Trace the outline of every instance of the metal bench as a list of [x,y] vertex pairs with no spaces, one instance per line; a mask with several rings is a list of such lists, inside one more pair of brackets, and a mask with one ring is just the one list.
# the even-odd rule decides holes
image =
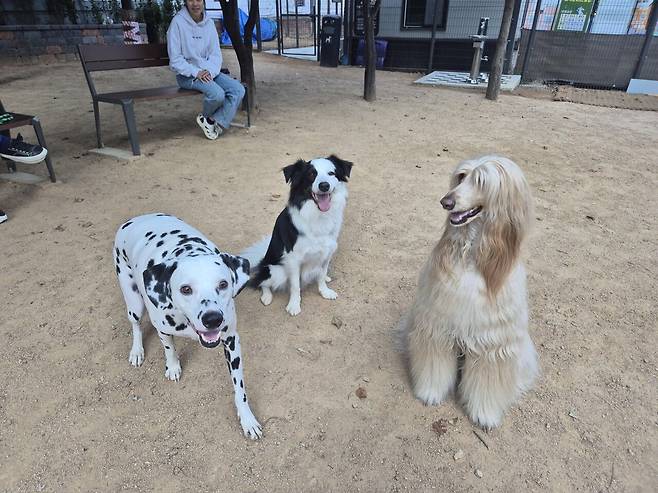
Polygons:
[[[121,105],[124,116],[133,154],[140,155],[139,139],[135,120],[134,101],[142,101],[177,98],[186,96],[201,95],[198,91],[182,89],[175,85],[162,87],[104,93],[97,93],[91,76],[91,72],[163,66],[169,66],[169,58],[166,44],[143,44],[124,46],[90,45],[78,45],[78,51],[86,79],[92,96],[98,147],[103,147],[99,108],[99,102]],[[247,127],[250,126],[249,104],[245,104],[247,111]]]

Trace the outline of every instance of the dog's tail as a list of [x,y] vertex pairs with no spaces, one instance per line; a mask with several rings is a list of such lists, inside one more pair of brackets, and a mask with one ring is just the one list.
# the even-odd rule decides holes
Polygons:
[[255,272],[257,267],[264,258],[268,248],[272,236],[267,235],[258,242],[252,245],[239,254],[240,257],[246,258],[249,262],[253,272]]

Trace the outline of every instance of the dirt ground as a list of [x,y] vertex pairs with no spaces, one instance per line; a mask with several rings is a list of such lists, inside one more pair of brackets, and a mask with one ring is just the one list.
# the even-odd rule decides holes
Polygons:
[[[658,484],[658,221],[657,164],[658,114],[504,95],[496,103],[485,100],[482,94],[412,85],[417,75],[379,72],[377,76],[378,101],[371,105],[361,99],[363,69],[346,67],[332,69],[264,54],[255,57],[261,110],[250,130],[234,129],[214,143],[205,139],[193,121],[201,98],[137,104],[143,158],[127,163],[86,152],[96,144],[90,98],[79,64],[2,68],[1,99],[10,110],[40,114],[59,181],[29,186],[0,181],[0,206],[10,217],[0,228],[0,290],[2,294],[0,380],[0,492],[118,491],[580,491],[656,491]],[[339,299],[331,303],[312,290],[303,292],[301,315],[293,319],[285,313],[285,296],[278,294],[270,307],[262,307],[254,290],[236,298],[248,390],[253,410],[264,426],[264,438],[256,443],[243,438],[234,411],[232,391],[221,351],[204,349],[196,341],[176,340],[184,369],[180,384],[164,379],[164,356],[157,337],[147,330],[145,363],[139,370],[129,366],[130,328],[113,268],[111,245],[117,226],[134,215],[155,211],[170,212],[197,226],[226,251],[236,252],[268,233],[287,196],[280,168],[297,160],[335,153],[354,162],[344,228],[331,272]],[[535,388],[510,410],[502,427],[489,433],[476,430],[453,400],[439,407],[426,407],[412,397],[402,358],[393,348],[392,329],[413,297],[418,270],[440,235],[445,217],[438,201],[447,188],[448,175],[459,160],[488,152],[502,153],[520,163],[530,181],[536,203],[536,225],[526,248],[532,334],[540,355],[542,374]],[[101,74],[99,86],[116,90],[171,82],[167,69]],[[106,105],[101,108],[106,145],[129,149],[120,109]],[[45,176],[45,165],[18,168]],[[448,422],[442,435],[431,426],[441,418]],[[224,50],[231,70],[238,72],[233,55]],[[368,393],[362,400],[354,394],[360,386]]]

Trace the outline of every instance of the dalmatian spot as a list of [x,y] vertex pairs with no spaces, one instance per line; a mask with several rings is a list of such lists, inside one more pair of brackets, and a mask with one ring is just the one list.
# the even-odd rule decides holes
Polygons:
[[121,271],[119,266],[117,264],[116,269],[116,274],[119,275]]
[[154,232],[150,231],[145,234],[145,238],[147,238],[153,234],[153,233]]
[[165,314],[165,318],[170,326],[174,327],[176,324],[174,319],[171,315],[167,314],[166,316]]
[[171,277],[177,266],[177,262],[167,265],[162,263],[154,265],[152,258],[148,263],[146,269],[143,274],[144,285],[147,291],[147,295],[155,307],[160,307],[160,304],[164,305],[170,303],[171,293],[169,283]]
[[170,230],[169,234],[174,235],[178,234],[179,232],[180,234],[180,230],[176,229],[171,231]]
[[182,323],[178,325],[175,328],[176,331],[180,331],[185,330],[186,326],[186,324]]
[[237,370],[239,368],[240,364],[240,357],[236,357],[231,363],[231,366],[233,370]]
[[121,228],[122,230],[130,226],[133,223],[130,221],[126,223],[121,226]]
[[161,234],[160,237],[160,238],[164,238],[166,235],[167,237],[167,234],[169,233],[165,232]]
[[164,258],[167,256],[168,252],[166,249],[162,254],[161,257]]
[[225,345],[231,350],[229,351],[234,351],[235,349],[235,337],[233,336],[229,336],[231,337],[226,338]]
[[156,248],[157,248],[161,247],[164,243],[165,242],[161,240],[156,244]]
[[131,287],[132,287],[133,292],[138,292],[138,288],[137,284],[133,283]]
[[136,314],[131,312],[130,316],[131,315],[136,321],[139,321],[139,316]]

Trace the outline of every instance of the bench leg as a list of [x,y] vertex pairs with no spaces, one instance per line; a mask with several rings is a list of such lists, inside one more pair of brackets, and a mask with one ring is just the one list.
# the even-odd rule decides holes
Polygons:
[[42,147],[48,150],[45,160],[51,182],[56,182],[55,173],[52,164],[51,157],[51,153],[47,146],[42,130],[40,122],[38,118],[34,117],[32,120],[32,125],[35,131],[36,136],[39,143]]
[[250,108],[248,90],[245,90],[246,109],[247,113],[247,128],[249,128],[251,124],[250,121]]
[[135,119],[134,110],[133,100],[126,100],[121,102],[123,110],[127,128],[132,149],[133,155],[140,155],[139,139],[138,136]]
[[103,146],[101,132],[101,127],[98,101],[94,100],[93,102],[93,106],[95,121],[96,130],[97,138],[97,147],[102,148]]

